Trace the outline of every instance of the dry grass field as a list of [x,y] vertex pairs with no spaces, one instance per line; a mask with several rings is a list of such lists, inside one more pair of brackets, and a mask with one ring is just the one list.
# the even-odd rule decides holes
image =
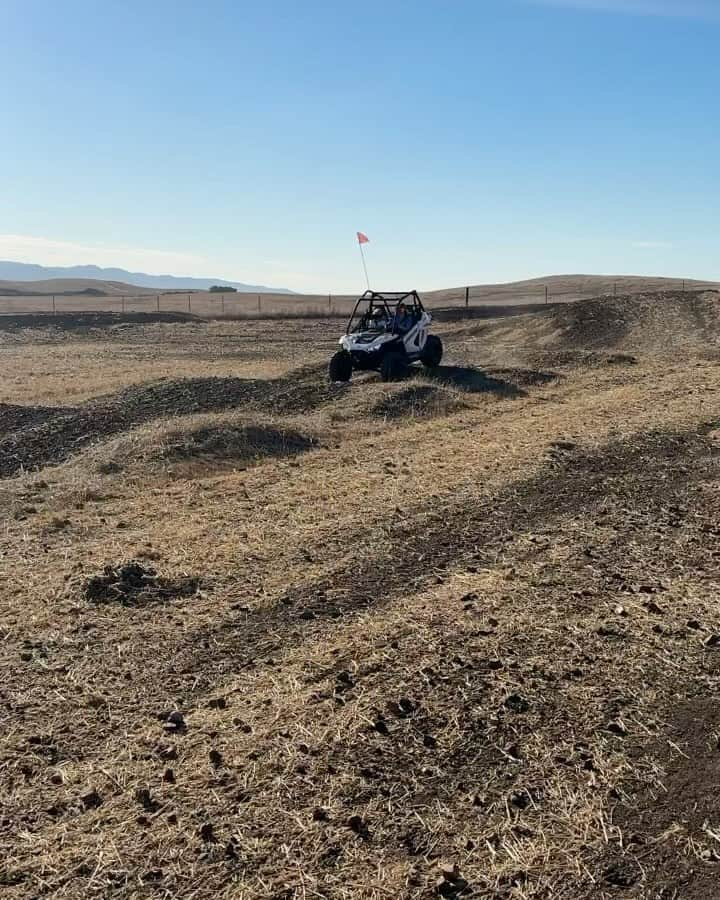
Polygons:
[[[215,318],[257,318],[299,316],[349,316],[357,296],[331,294],[215,293],[198,291],[188,292],[162,292],[121,283],[88,279],[56,280],[41,282],[0,282],[0,314],[45,313],[54,311],[60,315],[75,312],[154,313],[176,313]],[[473,308],[531,306],[554,302],[571,302],[603,296],[615,296],[635,292],[700,290],[717,289],[720,284],[688,280],[631,276],[560,275],[508,283],[476,285],[467,287],[467,304]],[[466,301],[466,287],[423,292],[423,301],[429,309],[464,308]]]
[[328,384],[324,368],[338,337],[338,320],[227,321],[0,317],[0,884],[3,898],[227,898],[280,900],[409,898],[709,900],[720,896],[720,705],[720,293],[680,292],[617,296],[503,317],[439,322],[447,354],[440,369],[389,386],[366,374],[347,386]]

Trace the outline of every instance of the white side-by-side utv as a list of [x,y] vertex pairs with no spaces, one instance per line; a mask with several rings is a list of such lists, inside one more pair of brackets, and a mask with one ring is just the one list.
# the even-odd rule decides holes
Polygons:
[[439,337],[428,333],[433,318],[424,308],[417,292],[379,292],[368,290],[358,299],[345,332],[339,341],[341,348],[331,359],[329,365],[329,377],[332,382],[348,382],[354,371],[379,370],[383,381],[394,381],[403,377],[411,364],[419,361],[428,368],[439,366],[444,349]]

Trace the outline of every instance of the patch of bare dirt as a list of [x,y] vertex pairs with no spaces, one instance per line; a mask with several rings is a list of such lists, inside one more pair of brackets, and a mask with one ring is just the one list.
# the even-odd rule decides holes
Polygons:
[[101,575],[96,575],[86,580],[83,589],[84,598],[93,603],[119,603],[123,605],[140,605],[196,595],[203,582],[199,577],[188,577],[174,578],[159,576],[155,569],[144,566],[137,561],[133,560],[117,566],[107,566]]
[[72,414],[73,410],[66,408],[35,406],[28,406],[0,403],[0,440],[16,431],[44,423],[53,418]]
[[[645,891],[661,899],[675,897],[685,900],[715,900],[720,882],[720,815],[717,799],[717,786],[720,781],[720,711],[714,698],[703,694],[697,687],[668,712],[667,724],[662,732],[662,739],[647,749],[658,772],[657,783],[632,793],[617,813],[616,820],[625,836],[625,859],[637,859],[636,871],[647,872]],[[646,896],[634,891],[629,896]]]

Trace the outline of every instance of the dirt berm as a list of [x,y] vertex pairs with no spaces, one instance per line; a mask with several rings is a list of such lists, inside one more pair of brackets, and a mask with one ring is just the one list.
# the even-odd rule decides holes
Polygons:
[[78,407],[51,411],[42,408],[27,408],[21,414],[16,407],[8,408],[0,407],[0,424],[4,413],[9,421],[14,421],[15,430],[10,433],[0,432],[0,477],[9,477],[22,470],[28,470],[63,461],[84,447],[138,425],[164,417],[216,411],[246,407],[276,413],[292,413],[313,409],[337,397],[346,387],[329,384],[318,367],[306,367],[281,378],[270,380],[212,377],[162,380],[129,388],[118,393],[92,400]]
[[618,353],[628,354],[628,362],[637,354],[645,356],[688,355],[714,357],[720,353],[720,292],[667,292],[618,297],[606,297],[566,304],[559,304],[520,316],[468,323],[455,329],[452,336],[456,341],[481,341],[489,357],[503,357],[509,354],[534,365],[571,365],[577,362],[600,364],[604,362],[621,362]]
[[718,347],[717,339],[720,322],[720,294],[708,292],[685,294],[677,292],[639,295],[619,298],[605,298],[555,307],[550,314],[559,331],[557,342],[560,346],[607,350],[624,349],[650,352],[666,350],[690,343],[696,347]]

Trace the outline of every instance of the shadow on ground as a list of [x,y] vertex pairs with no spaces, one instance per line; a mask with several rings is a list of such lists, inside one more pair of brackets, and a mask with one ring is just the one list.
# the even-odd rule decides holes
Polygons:
[[525,396],[526,392],[511,381],[496,377],[473,367],[451,366],[439,366],[434,369],[424,372],[424,378],[440,384],[459,388],[470,393],[493,393],[508,397],[516,397]]
[[470,393],[493,393],[506,397],[526,397],[526,387],[543,385],[559,379],[557,373],[526,369],[505,368],[485,370],[473,367],[453,366],[448,365],[438,367],[424,373],[424,377],[436,383],[455,387]]

